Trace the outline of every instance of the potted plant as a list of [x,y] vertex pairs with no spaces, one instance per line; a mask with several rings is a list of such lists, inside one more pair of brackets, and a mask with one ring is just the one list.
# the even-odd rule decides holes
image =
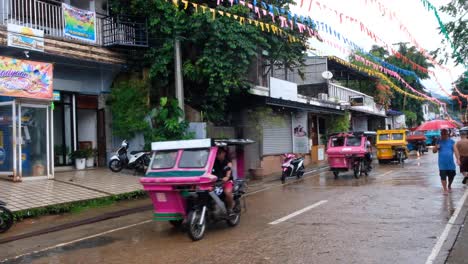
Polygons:
[[75,162],[76,169],[81,170],[85,169],[86,167],[86,159],[88,155],[86,150],[77,150],[70,153],[70,159],[74,160]]
[[95,162],[95,158],[97,154],[97,149],[88,149],[86,150],[87,154],[86,163],[86,167],[94,167]]

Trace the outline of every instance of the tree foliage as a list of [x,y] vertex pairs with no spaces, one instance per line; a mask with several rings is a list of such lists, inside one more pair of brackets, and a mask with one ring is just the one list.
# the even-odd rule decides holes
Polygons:
[[[468,20],[467,16],[468,12],[468,2],[465,0],[453,0],[439,9],[454,18],[453,20],[444,24],[444,28],[440,28],[440,33],[445,36],[445,29],[452,42],[452,47],[444,37],[442,43],[446,44],[445,47],[436,49],[433,53],[434,55],[438,55],[444,59],[440,62],[446,62],[449,57],[453,58],[457,65],[459,64],[467,66],[468,64],[467,58],[468,54]],[[452,51],[451,55],[448,54]]]
[[149,112],[149,108],[147,100],[148,87],[145,82],[132,80],[134,81],[122,81],[115,83],[112,88],[109,102],[111,107],[113,121],[112,123],[113,133],[117,136],[123,138],[133,138],[136,134],[146,130],[150,127],[145,119],[145,118]]
[[[113,0],[113,11],[125,14],[148,18],[150,47],[145,53],[141,64],[145,64],[151,68],[150,75],[152,82],[152,97],[171,95],[174,88],[174,38],[181,40],[183,67],[184,86],[186,102],[195,108],[204,112],[204,116],[215,122],[223,122],[225,114],[228,96],[237,93],[243,93],[251,84],[251,64],[261,54],[268,54],[265,59],[293,68],[300,62],[306,48],[305,43],[305,37],[294,32],[289,32],[300,38],[303,42],[289,43],[286,36],[279,36],[264,32],[254,25],[242,24],[238,21],[228,17],[217,15],[216,19],[212,18],[211,12],[197,12],[190,6],[185,10],[182,4],[177,9],[172,3],[162,0]],[[240,5],[230,6],[227,0],[225,6],[217,6],[215,1],[204,0],[195,2],[220,10],[247,17],[252,17],[250,9]],[[274,5],[287,9],[292,0],[277,0]]]
[[[378,79],[371,84],[374,89],[367,89],[362,91],[374,97],[377,103],[381,104],[388,108],[390,107],[394,109],[410,113],[411,117],[409,120],[411,120],[418,124],[423,121],[422,102],[408,97],[391,89],[385,81]],[[412,66],[403,62],[395,56],[388,53],[383,47],[377,46],[373,46],[369,52],[373,55],[380,58],[386,62],[394,65],[402,69],[414,71],[420,80],[429,78],[428,73],[412,68]],[[413,46],[408,48],[405,43],[401,43],[400,42],[398,52],[426,69],[434,66],[428,62],[424,55]],[[423,93],[427,93],[419,81],[413,76],[409,76],[401,74],[399,75],[410,85],[417,90]],[[400,86],[404,90],[408,89],[396,79],[393,77],[389,76],[389,79],[395,84]],[[358,61],[354,61],[352,55],[351,58],[352,62],[362,67],[369,67]],[[373,60],[365,54],[358,54],[370,60]]]
[[153,107],[149,104],[148,84],[144,81],[140,81],[133,79],[129,81],[122,81],[116,82],[112,88],[109,102],[111,106],[113,121],[113,132],[116,136],[129,139],[140,133],[144,135],[146,146],[149,147],[149,144],[154,141],[175,140],[191,137],[186,132],[187,126],[187,122],[181,122],[182,112],[178,105],[177,100],[165,97],[161,97],[159,103]]

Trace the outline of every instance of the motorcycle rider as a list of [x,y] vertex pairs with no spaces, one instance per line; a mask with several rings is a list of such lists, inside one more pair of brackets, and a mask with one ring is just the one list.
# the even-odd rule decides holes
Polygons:
[[372,161],[372,145],[370,139],[370,137],[367,137],[366,140],[366,145],[365,143],[366,151],[366,158],[369,169],[372,169],[372,165],[371,167]]
[[232,190],[233,190],[232,172],[231,167],[232,169],[232,163],[227,154],[227,149],[219,147],[214,164],[212,174],[218,177],[218,180],[223,180],[223,189],[225,197],[225,202],[229,216],[230,214],[231,216],[234,203],[233,194]]

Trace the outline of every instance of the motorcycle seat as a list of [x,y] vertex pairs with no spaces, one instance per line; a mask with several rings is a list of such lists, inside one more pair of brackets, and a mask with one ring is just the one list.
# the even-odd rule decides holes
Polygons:
[[131,151],[130,154],[133,155],[137,154],[138,153],[145,152],[142,150],[138,150],[140,151]]

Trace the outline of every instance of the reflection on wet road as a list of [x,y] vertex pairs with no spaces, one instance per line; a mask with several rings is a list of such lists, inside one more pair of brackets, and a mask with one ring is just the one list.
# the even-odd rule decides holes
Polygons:
[[[403,169],[398,164],[375,165],[371,175],[356,180],[351,173],[344,173],[337,179],[328,171],[283,186],[276,185],[247,197],[247,209],[243,215],[239,226],[230,229],[223,221],[210,227],[204,239],[198,242],[192,242],[183,231],[172,228],[169,224],[158,222],[142,222],[151,218],[151,212],[140,213],[60,232],[0,246],[1,259],[28,254],[7,263],[425,263],[448,220],[455,210],[456,202],[463,196],[464,189],[461,184],[462,177],[458,175],[453,186],[454,192],[446,197],[442,194],[438,173],[436,155],[427,154],[421,158],[409,160]],[[41,251],[50,246],[50,250],[29,254],[35,250]],[[274,225],[268,224],[282,220]]]

